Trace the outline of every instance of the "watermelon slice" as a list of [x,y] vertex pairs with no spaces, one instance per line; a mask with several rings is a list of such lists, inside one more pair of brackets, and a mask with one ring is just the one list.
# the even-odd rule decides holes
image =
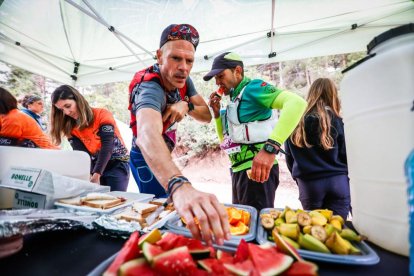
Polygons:
[[271,248],[262,248],[255,244],[250,243],[248,246],[249,254],[250,258],[253,262],[254,266],[259,273],[259,274],[263,276],[268,275],[277,275],[288,269],[291,265],[293,261],[293,258],[287,255],[276,252],[276,250]]
[[296,249],[287,242],[283,238],[276,230],[272,231],[272,235],[277,246],[279,251],[289,255],[291,256],[298,261],[299,261],[303,260]]
[[291,266],[283,275],[290,276],[314,276],[318,275],[318,268],[316,264],[310,262],[304,261],[296,261],[298,262],[294,262]]
[[194,260],[198,260],[207,258],[212,257],[214,257],[215,253],[214,252],[214,248],[212,248],[204,246],[200,240],[192,239],[191,238],[187,240],[187,244],[186,245],[189,250],[190,253]]
[[154,269],[161,275],[192,275],[191,272],[192,270],[196,269],[196,265],[193,260],[186,246],[183,246],[178,248],[168,251],[154,257],[153,264]]
[[199,260],[198,263],[199,265],[209,273],[213,275],[231,275],[220,260],[212,258],[208,258],[208,259]]
[[120,276],[133,276],[137,275],[144,276],[155,276],[155,273],[145,259],[146,258],[137,258],[139,259],[134,259],[127,262],[121,265],[119,269],[118,274]]
[[217,259],[221,261],[223,263],[230,263],[230,264],[234,263],[234,257],[232,255],[221,250],[218,250],[217,253]]
[[242,262],[248,259],[249,255],[248,245],[246,241],[243,239],[242,239],[239,244],[234,257],[234,263],[237,263]]
[[156,242],[156,245],[160,246],[163,250],[167,251],[177,247],[179,247],[183,246],[187,244],[187,238],[184,237],[170,232],[165,232],[162,236],[160,240]]
[[145,242],[142,247],[142,251],[146,259],[151,264],[154,258],[154,257],[164,252],[159,246],[151,244],[152,243]]
[[249,259],[245,260],[245,261],[232,264],[223,264],[223,265],[228,271],[237,275],[243,276],[247,276],[257,274],[256,272],[255,274],[255,269],[251,260]]

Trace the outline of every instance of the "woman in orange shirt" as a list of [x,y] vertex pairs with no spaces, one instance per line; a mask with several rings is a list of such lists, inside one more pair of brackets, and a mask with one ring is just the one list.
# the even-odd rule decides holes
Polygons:
[[126,191],[129,180],[129,155],[112,114],[108,110],[99,108],[91,108],[85,98],[73,87],[66,85],[62,85],[53,92],[51,98],[52,102],[51,119],[51,135],[54,142],[60,144],[63,136],[67,137],[73,149],[85,151],[90,155],[92,164],[91,169],[91,182],[98,183],[102,185],[110,186],[111,190]]
[[10,92],[5,89],[0,87],[0,145],[7,146],[14,146],[51,149],[58,149],[58,147],[53,144],[51,140],[42,130],[35,120],[26,114],[17,109],[17,100]]

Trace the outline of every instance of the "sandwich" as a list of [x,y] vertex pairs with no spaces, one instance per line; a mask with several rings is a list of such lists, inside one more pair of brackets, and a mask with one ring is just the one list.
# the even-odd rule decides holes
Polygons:
[[153,212],[154,211],[160,206],[157,205],[148,203],[136,202],[132,205],[132,209],[136,211],[137,212],[142,215]]
[[160,206],[164,205],[164,204],[167,200],[167,198],[155,198],[148,203]]
[[81,197],[77,196],[77,197],[68,198],[60,199],[57,201],[60,203],[72,205],[78,206],[82,205]]
[[135,211],[131,208],[128,208],[119,213],[115,216],[117,218],[115,219],[120,219],[125,220],[129,222],[131,221],[135,221],[139,223],[142,227],[145,227],[146,223],[146,217],[151,213],[147,213],[147,215],[142,215]]
[[126,200],[125,198],[112,196],[112,195],[101,193],[90,193],[83,197],[81,199],[82,205],[92,207],[92,208],[107,209],[123,204]]

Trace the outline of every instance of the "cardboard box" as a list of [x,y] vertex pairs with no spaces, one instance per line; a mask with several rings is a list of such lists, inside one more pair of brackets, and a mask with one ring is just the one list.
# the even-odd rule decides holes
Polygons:
[[53,208],[55,200],[82,195],[91,192],[109,192],[110,188],[107,186],[102,186],[86,181],[60,175],[43,169],[22,167],[11,167],[9,171],[4,175],[0,185],[0,187],[10,189],[14,191],[13,198],[12,209],[19,209],[35,208],[40,209],[49,209]]

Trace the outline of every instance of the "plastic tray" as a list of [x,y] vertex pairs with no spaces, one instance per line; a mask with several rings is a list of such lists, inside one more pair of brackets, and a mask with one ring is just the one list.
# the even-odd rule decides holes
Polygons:
[[[321,253],[303,249],[299,249],[298,252],[303,258],[311,260],[334,263],[354,265],[373,265],[379,263],[380,259],[376,252],[364,242],[360,243],[354,243],[354,247],[355,246],[362,251],[362,255],[341,255]],[[257,235],[256,239],[259,244],[269,243],[276,244],[267,239],[267,233],[261,225],[259,221],[257,224]],[[272,208],[265,208],[260,211],[260,215],[269,212]],[[283,210],[282,208],[277,210]]]
[[113,191],[108,193],[109,194],[114,196],[123,197],[127,200],[124,203],[107,209],[103,209],[95,208],[87,206],[79,206],[57,202],[56,201],[54,205],[59,208],[63,208],[68,209],[81,211],[90,212],[101,214],[108,214],[113,212],[121,208],[124,208],[130,205],[134,202],[149,202],[155,196],[152,194],[138,193],[134,193],[117,191]]
[[[249,212],[251,217],[250,220],[249,232],[247,234],[238,236],[232,236],[230,240],[225,240],[223,246],[215,246],[216,249],[222,249],[227,251],[234,252],[237,247],[242,239],[246,241],[252,241],[256,238],[257,222],[257,212],[255,208],[250,206],[234,204],[223,204],[228,207],[233,207],[244,210]],[[191,233],[182,223],[179,214],[171,218],[165,225],[169,232],[171,232],[182,235],[188,237],[192,237]]]

